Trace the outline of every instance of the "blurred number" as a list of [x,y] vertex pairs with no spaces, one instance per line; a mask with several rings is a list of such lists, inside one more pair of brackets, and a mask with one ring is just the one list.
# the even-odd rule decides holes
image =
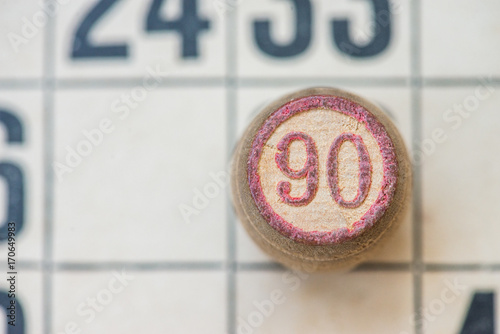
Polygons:
[[[25,334],[25,323],[23,307],[18,298],[16,298],[15,308],[15,326],[13,326],[6,324],[6,330],[2,333],[11,334]],[[8,308],[12,306],[10,301],[15,299],[9,297],[9,294],[5,291],[0,291],[0,306],[3,310],[7,316],[6,318],[6,322],[10,320],[8,316],[10,311]]]
[[16,231],[18,232],[22,229],[24,222],[24,179],[23,174],[20,168],[12,163],[2,162],[0,165],[0,177],[4,178],[7,184],[7,212],[6,221],[4,221],[0,227],[0,241],[6,240],[8,235],[7,224],[9,222],[16,222]]
[[473,298],[465,320],[461,330],[459,334],[495,334],[495,294],[491,292],[483,293],[476,292]]
[[182,38],[182,57],[187,58],[198,57],[199,53],[198,46],[198,36],[203,30],[207,30],[211,27],[209,21],[198,16],[197,7],[197,0],[182,0],[182,14],[180,18],[176,20],[171,20],[163,19],[161,13],[161,8],[167,0],[153,0],[153,2],[147,16],[146,25],[147,32],[167,31],[169,30],[178,32]]
[[[24,180],[23,173],[20,167],[9,162],[0,162],[0,177],[5,179],[7,186],[6,220],[0,226],[0,241],[6,240],[8,232],[7,227],[7,222],[16,222],[17,226],[17,231],[21,231],[24,224]],[[8,143],[22,143],[24,139],[24,133],[22,124],[18,118],[13,114],[4,110],[0,110],[0,124],[2,122],[6,130]]]
[[[153,0],[146,19],[146,30],[149,32],[168,31],[169,30],[178,32],[182,38],[182,57],[185,58],[199,57],[198,42],[198,37],[201,32],[210,28],[210,22],[198,16],[197,8],[198,0],[182,0],[183,12],[181,17],[176,20],[169,20],[161,18],[161,8],[167,0]],[[124,58],[128,57],[128,44],[110,45],[93,45],[89,40],[89,36],[94,26],[119,0],[101,0],[92,8],[84,18],[78,27],[74,36],[71,55],[73,59],[86,58]]]
[[72,58],[76,59],[81,58],[100,58],[119,57],[126,58],[128,55],[128,47],[126,44],[114,45],[93,45],[89,40],[89,36],[94,26],[110,8],[118,2],[118,0],[101,0],[89,11],[80,24],[75,34],[72,47]]
[[386,49],[391,39],[391,14],[389,6],[389,0],[371,0],[373,4],[374,14],[374,31],[372,40],[367,44],[363,46],[359,46],[352,41],[349,25],[350,22],[346,19],[333,20],[332,25],[334,41],[339,50],[349,56],[356,58],[363,58],[375,56]]
[[[153,0],[146,19],[146,31],[151,32],[166,31],[170,30],[178,32],[182,38],[182,58],[195,58],[199,56],[198,39],[199,35],[202,31],[210,29],[210,22],[198,15],[198,0],[182,0],[182,16],[174,21],[162,18],[161,9],[167,0]],[[271,21],[267,19],[254,21],[254,34],[256,43],[261,51],[273,57],[280,58],[294,57],[306,51],[310,44],[312,36],[312,6],[310,0],[290,0],[295,8],[295,36],[289,44],[278,44],[271,38]],[[341,52],[356,58],[362,58],[375,56],[385,50],[389,44],[391,37],[391,14],[388,0],[372,0],[374,12],[374,31],[372,40],[365,45],[358,45],[352,41],[350,30],[350,22],[346,19],[337,19],[332,21],[333,36],[334,42]],[[100,0],[87,14],[78,27],[74,36],[71,55],[73,59],[86,58],[108,58],[113,57],[124,58],[128,57],[128,44],[108,45],[94,45],[88,40],[94,25],[120,0]]]
[[16,116],[9,112],[4,110],[0,110],[0,123],[3,123],[7,132],[7,143],[22,143],[24,138],[23,133],[23,129],[22,125],[20,121]]
[[310,43],[312,34],[312,10],[310,0],[289,0],[292,1],[295,7],[295,38],[288,44],[284,45],[280,45],[273,41],[271,37],[271,24],[270,20],[256,20],[254,23],[254,27],[255,39],[258,46],[263,52],[271,56],[279,58],[283,58],[296,56],[304,52],[308,47]]

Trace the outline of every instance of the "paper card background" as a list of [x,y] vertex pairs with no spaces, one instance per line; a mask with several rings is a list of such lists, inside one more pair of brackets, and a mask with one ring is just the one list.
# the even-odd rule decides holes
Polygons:
[[[0,316],[0,333],[214,333],[440,333],[484,334],[499,331],[500,255],[498,217],[499,159],[500,53],[498,1],[434,0],[352,1],[289,0],[47,1],[0,1],[0,110],[18,119],[22,129],[22,142],[8,142],[9,129],[0,124],[0,163],[15,164],[23,175],[24,222],[17,236],[17,301],[25,316],[13,328]],[[350,273],[307,275],[290,272],[262,253],[246,235],[233,213],[228,192],[227,166],[237,139],[259,109],[280,95],[311,86],[332,86],[350,90],[380,104],[398,126],[414,159],[414,193],[412,209],[396,236],[367,263]],[[341,50],[335,40],[334,21],[349,20],[347,39],[361,49],[374,39],[374,6],[388,6],[392,17],[377,16],[388,43],[374,54],[354,57]],[[0,177],[0,221],[7,221],[8,179]],[[7,272],[7,245],[0,240],[0,268]],[[270,21],[269,46],[255,24]],[[0,282],[0,302],[7,301],[8,283],[3,278]],[[200,31],[189,41],[188,28],[196,25]],[[301,42],[287,49],[294,42],[299,21]],[[181,213],[187,206],[195,209],[188,219]],[[53,167],[65,164],[64,174]]]

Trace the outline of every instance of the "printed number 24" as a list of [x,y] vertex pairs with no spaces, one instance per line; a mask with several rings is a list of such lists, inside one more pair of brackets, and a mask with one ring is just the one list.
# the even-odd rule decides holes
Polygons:
[[[198,15],[198,0],[182,0],[182,15],[177,20],[169,20],[161,17],[161,8],[168,0],[152,0],[146,19],[145,30],[150,33],[165,31],[171,31],[179,33],[182,38],[182,58],[195,58],[199,56],[198,39],[200,33],[210,29],[210,21]],[[289,0],[295,6],[295,35],[291,42],[285,44],[277,43],[272,37],[272,22],[268,19],[258,19],[253,23],[255,43],[262,52],[274,58],[287,58],[299,55],[308,50],[312,37],[313,12],[311,0]],[[391,14],[389,6],[389,0],[368,0],[373,4],[374,18],[374,32],[372,40],[365,45],[361,46],[352,41],[349,30],[349,23],[347,19],[332,20],[331,27],[333,34],[333,42],[340,52],[354,58],[363,58],[376,56],[386,49],[391,39]],[[86,15],[77,28],[73,39],[71,55],[72,59],[93,58],[126,58],[129,54],[129,46],[125,43],[102,45],[96,45],[89,40],[89,35],[97,22],[120,0],[100,0]],[[227,0],[220,0],[224,6]]]
[[[153,0],[147,15],[145,30],[149,32],[168,31],[174,31],[179,33],[182,37],[183,42],[182,53],[183,58],[197,57],[199,53],[198,50],[198,34],[204,30],[208,30],[210,26],[209,22],[205,19],[199,17],[197,11],[197,0],[183,0],[183,11],[181,17],[175,20],[162,19],[160,11],[166,0]],[[101,0],[91,9],[83,19],[77,29],[73,40],[71,57],[75,59],[82,58],[106,58],[119,57],[126,58],[128,55],[128,45],[124,43],[113,45],[94,45],[89,39],[89,34],[96,23],[101,19],[103,15],[120,0]]]

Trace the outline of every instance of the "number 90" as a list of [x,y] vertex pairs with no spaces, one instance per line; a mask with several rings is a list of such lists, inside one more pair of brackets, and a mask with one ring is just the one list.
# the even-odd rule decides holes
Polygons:
[[[331,195],[334,201],[344,208],[356,208],[360,206],[367,197],[371,182],[371,177],[372,167],[367,148],[360,136],[352,133],[343,133],[335,138],[331,146],[327,157],[326,168],[327,179]],[[301,197],[293,197],[290,195],[291,189],[291,184],[287,181],[280,181],[277,186],[277,192],[282,201],[292,206],[303,206],[308,204],[315,198],[318,188],[319,177],[318,174],[318,155],[315,142],[312,137],[307,134],[300,132],[290,132],[281,139],[277,146],[278,152],[275,156],[276,163],[281,172],[290,179],[306,179],[306,191]],[[348,201],[344,199],[340,193],[338,177],[338,156],[341,146],[346,141],[352,142],[355,146],[357,150],[359,161],[359,179],[357,193],[356,197],[352,200]],[[304,142],[306,149],[307,158],[303,168],[299,170],[293,170],[289,165],[289,151],[291,143],[298,140]]]

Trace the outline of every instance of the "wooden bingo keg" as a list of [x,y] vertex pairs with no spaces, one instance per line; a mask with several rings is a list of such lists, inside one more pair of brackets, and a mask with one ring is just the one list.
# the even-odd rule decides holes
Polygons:
[[281,263],[295,269],[314,271],[350,268],[365,259],[399,225],[408,206],[411,190],[411,168],[408,155],[402,139],[395,126],[379,107],[356,95],[335,88],[310,88],[282,97],[264,108],[247,128],[234,153],[231,178],[233,202],[239,218],[252,239],[267,253]]

